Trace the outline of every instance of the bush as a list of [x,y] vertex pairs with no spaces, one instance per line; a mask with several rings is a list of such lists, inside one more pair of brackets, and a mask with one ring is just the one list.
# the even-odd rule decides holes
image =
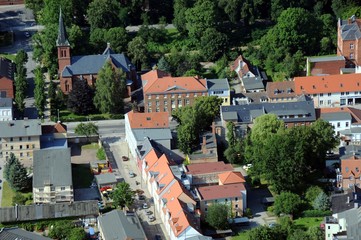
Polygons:
[[320,210],[307,210],[303,212],[303,217],[321,217],[330,216],[332,215],[332,211],[328,210],[324,211]]
[[100,148],[99,148],[96,154],[96,157],[100,160],[106,160],[106,156],[105,151],[103,147],[102,147]]
[[244,216],[250,218],[254,217],[253,216],[252,210],[250,208],[246,208],[245,213],[244,211]]
[[267,212],[274,213],[274,206],[270,206],[268,207],[267,208]]

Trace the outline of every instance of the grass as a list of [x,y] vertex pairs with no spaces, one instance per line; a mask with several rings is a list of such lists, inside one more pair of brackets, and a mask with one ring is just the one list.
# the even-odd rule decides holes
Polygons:
[[15,60],[16,55],[10,54],[0,54],[0,57],[8,59],[12,61],[16,61]]
[[[124,119],[124,114],[90,114],[86,116],[80,115],[78,115],[67,110],[62,110],[59,112],[60,120],[63,122],[90,121],[102,120],[119,119]],[[56,121],[57,117],[58,116],[52,116],[53,119],[51,119]]]
[[233,240],[247,240],[248,238],[248,231],[243,231],[239,233],[238,234],[238,235],[231,238]]
[[15,193],[11,188],[8,183],[9,182],[4,181],[3,184],[2,194],[2,198],[1,207],[11,207],[12,205],[12,199],[15,194]]
[[98,150],[99,148],[99,147],[98,143],[89,143],[91,144],[82,145],[81,148],[82,150],[91,149]]
[[93,175],[91,172],[90,165],[88,164],[72,164],[72,171],[73,187],[76,188],[88,188],[91,184],[93,179]]
[[325,218],[321,217],[303,217],[305,218],[301,218],[294,220],[294,224],[306,230],[311,227],[314,226],[320,226],[320,224],[323,220]]

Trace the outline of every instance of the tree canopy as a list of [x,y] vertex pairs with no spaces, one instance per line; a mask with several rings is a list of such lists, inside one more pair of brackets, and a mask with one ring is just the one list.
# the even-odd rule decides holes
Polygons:
[[89,123],[81,123],[76,126],[74,132],[79,135],[85,135],[87,138],[93,135],[98,135],[98,126],[91,122],[87,122]]
[[302,202],[299,196],[296,194],[289,192],[283,192],[278,196],[276,196],[274,204],[274,212],[278,215],[282,213],[287,214],[292,214],[292,215],[298,212],[300,208]]
[[73,88],[71,92],[70,92],[68,96],[68,100],[67,104],[69,109],[73,112],[77,114],[84,115],[89,114],[93,112],[95,108],[93,103],[94,91],[88,84],[86,80],[82,79],[80,79],[73,82]]
[[122,208],[126,206],[129,207],[133,204],[134,200],[133,198],[134,194],[132,190],[131,189],[129,184],[125,182],[120,182],[122,183],[118,183],[115,190],[113,191],[112,195],[112,199],[113,199],[116,206],[120,206]]
[[230,206],[229,206],[225,204],[220,204],[214,203],[208,207],[208,209],[206,217],[206,222],[216,229],[222,229],[220,230],[227,229],[229,226],[228,221],[230,210]]
[[10,187],[16,191],[22,191],[29,188],[30,187],[30,183],[27,172],[26,168],[20,163],[19,159],[15,157],[15,155],[11,152],[9,157],[6,161],[6,163],[4,167],[4,172],[5,178],[9,183]]

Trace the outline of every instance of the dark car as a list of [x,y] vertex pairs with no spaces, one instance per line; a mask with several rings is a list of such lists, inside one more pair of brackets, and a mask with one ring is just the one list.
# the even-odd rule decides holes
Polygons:
[[156,236],[155,234],[155,240],[162,240],[162,237],[161,236],[157,234]]
[[126,156],[122,156],[122,160],[124,161],[128,161],[129,159],[130,158]]

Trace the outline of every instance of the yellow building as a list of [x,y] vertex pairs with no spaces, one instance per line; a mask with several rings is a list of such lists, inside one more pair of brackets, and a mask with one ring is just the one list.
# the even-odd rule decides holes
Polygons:
[[230,88],[228,81],[229,80],[225,78],[223,79],[206,79],[207,82],[208,96],[217,96],[223,100],[222,106],[227,106],[231,105]]
[[20,160],[33,160],[33,150],[40,149],[41,124],[40,120],[15,120],[13,121],[8,121],[0,122],[0,137],[1,139],[0,152],[5,159],[9,158],[11,151]]

